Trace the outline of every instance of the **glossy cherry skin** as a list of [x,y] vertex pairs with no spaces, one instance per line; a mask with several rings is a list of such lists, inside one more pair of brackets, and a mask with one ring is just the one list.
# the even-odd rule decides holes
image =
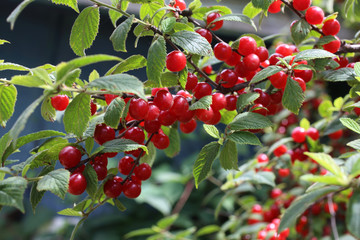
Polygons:
[[70,168],[74,167],[79,164],[81,159],[82,155],[81,151],[77,148],[73,146],[65,146],[59,153],[59,160],[62,165],[66,168]]
[[169,110],[173,103],[173,97],[170,92],[169,92],[165,90],[159,90],[154,97],[153,103],[161,110]]
[[139,178],[139,179],[143,181],[149,179],[151,175],[152,171],[152,170],[149,164],[145,163],[143,163],[135,167],[134,172],[135,176]]
[[128,175],[133,167],[135,163],[134,159],[132,157],[128,156],[124,156],[118,163],[118,168],[120,173],[124,175]]
[[192,132],[196,129],[197,125],[197,123],[195,119],[192,119],[188,122],[184,123],[180,123],[180,130],[184,133],[188,134]]
[[85,191],[87,184],[86,180],[83,174],[81,173],[75,173],[71,175],[69,181],[69,185],[68,192],[71,194],[76,195],[80,195]]
[[217,12],[213,12],[209,14],[208,15],[206,19],[207,24],[210,29],[214,31],[218,30],[223,26],[223,22],[222,20],[220,21],[215,22],[211,24],[211,26],[208,25],[217,18],[221,17],[221,14]]
[[55,110],[60,111],[64,111],[67,107],[69,103],[69,99],[67,95],[58,95],[51,98],[51,103]]
[[104,192],[107,197],[112,198],[116,198],[120,195],[123,190],[123,185],[120,183],[124,180],[120,177],[116,176],[114,178],[110,179],[105,183],[104,188]]
[[133,98],[130,103],[129,108],[129,113],[131,117],[137,120],[142,120],[146,118],[148,114],[149,108],[148,102],[140,98],[137,99]]
[[321,8],[316,6],[311,6],[313,7],[308,8],[305,14],[305,18],[308,23],[313,25],[317,25],[322,23],[324,18],[324,12]]
[[176,50],[174,50],[167,55],[166,60],[166,66],[169,71],[173,72],[177,72],[183,70],[186,66],[186,62],[187,62],[185,54],[180,51]]
[[126,181],[123,187],[123,191],[124,195],[128,198],[137,198],[141,193],[141,184],[140,186],[137,182],[130,180],[128,181]]
[[196,32],[206,39],[211,45],[212,39],[212,35],[210,31],[206,29],[202,28],[201,28],[197,30],[196,31]]
[[94,138],[97,143],[101,145],[106,142],[114,139],[115,137],[115,130],[105,124],[100,124],[96,126],[94,134]]

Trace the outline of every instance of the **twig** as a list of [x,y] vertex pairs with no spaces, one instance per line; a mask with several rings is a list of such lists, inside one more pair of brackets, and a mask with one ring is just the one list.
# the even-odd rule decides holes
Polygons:
[[331,218],[331,226],[334,237],[335,240],[339,240],[339,236],[337,228],[336,219],[336,214],[334,210],[332,198],[333,196],[333,194],[329,194],[327,198],[328,198],[329,212],[330,210]]
[[194,187],[194,184],[193,180],[192,180],[187,183],[183,192],[179,200],[175,206],[172,212],[172,214],[176,214],[180,212],[186,203],[191,194],[192,191]]

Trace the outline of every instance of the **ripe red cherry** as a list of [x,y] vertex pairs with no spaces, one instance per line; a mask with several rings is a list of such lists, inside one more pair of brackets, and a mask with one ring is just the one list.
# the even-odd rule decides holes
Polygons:
[[236,110],[237,99],[238,97],[234,95],[227,95],[226,98],[226,105],[225,109],[229,111],[233,111]]
[[149,107],[148,103],[144,100],[140,98],[137,99],[133,98],[130,103],[129,108],[129,113],[131,117],[137,120],[141,120],[145,119],[147,115],[149,110]]
[[315,25],[321,24],[322,23],[324,18],[324,14],[323,10],[319,7],[315,6],[311,6],[313,7],[308,8],[305,14],[306,21],[310,24]]
[[212,94],[212,102],[211,106],[213,110],[217,110],[218,111],[225,108],[226,106],[226,98],[224,94],[220,93],[216,93]]
[[212,108],[210,106],[209,109],[196,109],[195,112],[196,117],[201,121],[205,123],[211,120],[214,114],[214,112]]
[[180,130],[184,133],[188,134],[192,132],[196,129],[197,125],[197,123],[195,119],[191,119],[190,121],[185,123],[181,122],[180,125]]
[[309,82],[312,78],[313,77],[313,73],[312,70],[294,70],[294,75],[295,77],[299,77],[303,79],[305,82],[305,83]]
[[201,29],[197,29],[196,32],[206,39],[211,45],[212,39],[212,35],[210,31],[206,29],[200,28]]
[[79,163],[81,159],[82,155],[80,150],[73,146],[65,146],[59,153],[59,160],[62,165],[66,168],[70,168],[74,167],[79,164]]
[[264,92],[263,90],[259,88],[255,88],[254,91],[255,92],[260,94],[260,95],[254,102],[254,103],[263,105],[264,107],[268,107],[270,105],[271,101],[271,99],[268,93]]
[[218,30],[223,26],[223,22],[222,20],[211,24],[211,26],[208,25],[217,18],[221,17],[221,14],[217,12],[213,12],[209,14],[208,15],[206,21],[209,28],[214,31]]
[[226,60],[225,61],[226,64],[230,66],[234,66],[238,64],[240,62],[241,58],[241,56],[239,55],[240,54],[234,51],[232,51],[232,53],[230,57],[231,58],[229,58]]
[[274,188],[274,190],[273,188],[270,194],[271,198],[275,199],[279,197],[282,193],[282,190],[278,188]]
[[251,108],[250,110],[255,113],[262,114],[260,115],[266,116],[268,111],[262,104],[254,104]]
[[258,163],[265,163],[269,162],[269,159],[267,155],[263,153],[262,153],[258,155],[257,158]]
[[177,95],[176,95],[173,100],[173,104],[169,111],[172,115],[178,116],[183,114],[184,112],[188,111],[189,107],[189,103],[187,101],[183,96]]
[[323,33],[326,35],[333,35],[335,36],[339,32],[341,27],[339,22],[335,19],[332,19],[325,21],[323,26],[322,29]]
[[97,110],[97,105],[91,100],[90,104],[91,114],[92,116],[95,115],[95,114]]
[[257,237],[258,240],[265,240],[267,235],[267,231],[263,230],[262,230],[258,232]]
[[98,181],[104,180],[106,178],[107,174],[107,167],[103,165],[95,165],[97,164],[93,165],[93,167],[97,175],[98,179]]
[[104,192],[107,197],[112,198],[116,198],[120,195],[123,190],[123,185],[120,183],[124,180],[120,177],[116,176],[111,179],[110,179],[105,183],[104,188]]
[[108,162],[108,158],[106,153],[101,155],[95,157],[95,159],[91,162],[96,165],[100,165],[107,166]]
[[278,157],[279,157],[286,153],[287,151],[287,147],[285,145],[281,145],[274,150],[274,155]]
[[189,91],[194,89],[198,83],[198,79],[196,75],[192,73],[189,72],[187,77],[187,81],[186,84],[185,89]]
[[114,129],[113,129],[105,124],[100,124],[96,126],[94,134],[94,138],[97,143],[101,145],[106,142],[114,139],[115,137],[115,133]]
[[159,116],[160,110],[155,104],[152,103],[154,102],[150,102],[149,105],[149,110],[147,115],[145,119],[145,120],[152,121],[157,120],[158,116]]
[[270,6],[269,5],[268,12],[269,12],[273,14],[277,13],[281,11],[281,6],[282,2],[279,0],[274,1]]
[[343,56],[339,56],[339,60],[337,57],[333,57],[333,61],[334,59],[339,65],[340,66],[336,69],[347,67],[349,63],[349,61],[347,57]]
[[208,65],[202,68],[202,70],[203,72],[209,75],[212,73],[212,69],[213,70],[211,65]]
[[169,146],[170,142],[169,137],[166,135],[161,131],[158,132],[160,133],[154,134],[154,135],[151,140],[156,148],[161,149],[165,149]]
[[287,81],[287,77],[288,77],[286,73],[282,71],[279,72],[269,77],[270,82],[271,82],[274,87],[280,89],[284,89],[286,86]]
[[219,123],[221,119],[221,115],[219,111],[215,110],[213,110],[213,115],[211,119],[208,121],[204,123],[211,125],[215,125]]
[[175,115],[171,112],[169,110],[167,111],[161,111],[159,115],[158,120],[159,121],[161,125],[168,126],[172,125],[173,124],[174,124],[177,119],[176,115]]
[[80,195],[85,191],[87,184],[86,179],[82,173],[75,173],[71,175],[69,181],[69,185],[68,192],[71,194],[76,195]]
[[335,35],[336,40],[334,40],[328,43],[323,45],[323,49],[332,53],[336,53],[339,49],[341,45],[341,43],[340,39],[336,36]]
[[175,3],[173,7],[176,8],[180,8],[178,9],[182,11],[186,9],[186,4],[184,0],[175,0]]
[[299,11],[303,11],[309,8],[311,4],[311,0],[293,0],[293,4],[292,2],[294,8]]
[[254,53],[247,55],[243,60],[244,64],[248,71],[254,71],[258,69],[260,65],[260,60],[258,56],[255,54]]
[[269,55],[267,48],[266,48],[262,46],[261,46],[257,48],[255,52],[255,53],[259,58],[261,63],[262,62],[263,62],[268,59]]
[[212,90],[211,86],[207,83],[203,82],[201,82],[197,84],[197,85],[194,89],[194,95],[196,99],[200,99],[205,96],[211,95]]
[[327,202],[324,206],[324,211],[330,214],[331,213],[330,209],[332,206],[332,210],[335,212],[337,212],[338,208],[338,205],[336,203],[332,203],[332,205],[328,203]]
[[162,88],[152,88],[151,91],[151,95],[154,96],[156,95],[158,91],[163,90],[168,91],[170,90],[166,87]]
[[220,73],[220,77],[222,81],[222,86],[226,88],[230,88],[234,86],[237,83],[238,77],[234,71],[230,69],[225,69]]
[[189,110],[185,112],[181,115],[180,115],[177,117],[178,121],[185,123],[190,121],[195,115],[195,111],[191,110]]
[[186,66],[186,62],[187,62],[185,54],[180,51],[176,50],[174,50],[167,55],[166,60],[166,66],[169,71],[173,72],[177,72],[183,70]]
[[241,55],[246,56],[250,54],[255,53],[257,49],[257,44],[254,38],[248,36],[244,36],[239,39],[239,44],[238,51]]
[[280,61],[276,58],[280,57],[278,58],[283,58],[284,56],[278,53],[273,53],[275,54],[270,55],[269,60],[269,64],[271,65],[275,65]]
[[254,206],[253,204],[252,211],[250,212],[255,213],[261,213],[262,211],[262,206],[259,204],[255,204]]
[[276,53],[280,54],[285,57],[287,56],[291,56],[293,53],[292,48],[287,44],[281,44],[277,46],[275,50]]
[[287,168],[280,168],[278,171],[279,176],[281,177],[285,177],[289,176],[290,172],[291,171]]
[[104,94],[105,100],[108,106],[110,104],[112,100],[118,97],[118,95],[108,94]]
[[132,127],[127,130],[128,131],[124,134],[123,138],[128,139],[129,139],[140,144],[143,144],[145,139],[145,135],[143,130],[141,128],[137,127]]
[[141,184],[140,186],[137,182],[130,180],[126,182],[125,183],[123,187],[123,191],[124,195],[128,198],[137,198],[141,193]]
[[121,158],[118,164],[118,168],[120,173],[124,175],[128,175],[133,167],[135,163],[133,158],[129,156],[123,156],[125,157]]
[[304,80],[303,79],[298,77],[294,77],[293,80],[294,80],[298,83],[304,93],[305,89],[306,91],[306,84]]
[[169,110],[173,103],[173,97],[170,92],[169,92],[165,90],[161,90],[157,92],[154,98],[153,103],[161,110]]
[[291,135],[294,141],[298,143],[301,143],[305,141],[306,139],[306,130],[304,128],[300,127],[295,127],[293,130]]
[[315,140],[315,141],[319,139],[319,132],[316,128],[310,127],[311,128],[307,129],[306,134],[308,136],[314,140]]
[[230,58],[232,54],[232,49],[229,44],[228,44],[224,42],[218,42],[214,47],[214,54],[217,59],[221,61],[224,61]]
[[341,129],[337,131],[330,134],[329,133],[329,138],[335,140],[339,139],[341,138],[343,134],[343,130]]
[[58,95],[51,98],[51,103],[54,108],[58,111],[62,111],[66,109],[69,103],[69,99],[67,95]]
[[149,164],[145,163],[143,163],[135,167],[134,172],[135,176],[141,180],[143,181],[148,179],[151,176],[152,170]]
[[144,129],[149,133],[153,133],[157,132],[160,128],[161,127],[161,123],[157,120],[153,120],[153,121],[146,120],[144,123]]

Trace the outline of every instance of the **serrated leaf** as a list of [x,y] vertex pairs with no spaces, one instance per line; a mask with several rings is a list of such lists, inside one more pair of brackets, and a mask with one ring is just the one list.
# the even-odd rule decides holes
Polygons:
[[299,84],[296,81],[289,77],[287,80],[286,86],[283,94],[282,101],[283,106],[292,112],[296,114],[297,114],[305,99],[305,96],[303,91]]
[[170,17],[165,19],[161,22],[161,28],[163,32],[164,33],[168,33],[172,31],[176,22],[176,18],[174,17]]
[[260,141],[256,135],[250,132],[244,131],[237,131],[239,132],[234,132],[227,136],[227,138],[238,144],[257,145],[262,145]]
[[103,147],[102,152],[106,153],[107,152],[122,152],[135,150],[139,148],[143,148],[146,152],[147,150],[146,146],[139,144],[131,140],[127,139],[115,139],[104,143],[102,146]]
[[354,120],[350,118],[340,118],[340,122],[346,127],[351,130],[359,134],[360,134],[360,125]]
[[46,175],[40,180],[38,182],[37,190],[40,191],[49,191],[63,199],[64,199],[66,193],[68,188],[70,173],[68,170],[63,169],[59,169],[51,172]]
[[[116,27],[118,19],[122,17],[124,15],[119,12],[111,9],[110,8],[108,13],[112,23],[114,27]],[[120,6],[121,10],[126,11],[128,7],[129,3],[128,1],[123,0],[120,2]],[[113,8],[114,7],[118,7],[119,1],[119,0],[111,0]]]
[[195,54],[202,56],[210,56],[213,54],[211,46],[207,40],[199,34],[195,32],[187,31],[180,31],[170,35],[171,39],[174,43],[190,53]]
[[85,93],[80,93],[82,94],[77,95],[70,103],[66,109],[64,115],[63,119],[65,130],[68,133],[74,133],[76,136],[81,137],[86,129],[91,116],[90,105],[90,95],[89,95]]
[[25,71],[30,71],[30,69],[24,66],[18,64],[6,62],[4,63],[0,63],[0,71],[8,70]]
[[295,200],[285,212],[281,219],[280,225],[277,231],[281,232],[287,228],[293,226],[300,215],[319,198],[329,193],[334,192],[340,188],[337,186],[333,186],[331,187],[324,187],[302,195],[296,199]]
[[246,93],[239,95],[237,100],[236,107],[238,112],[242,112],[246,106],[247,106],[253,103],[260,95],[259,93],[253,92],[248,92],[250,93]]
[[230,140],[226,141],[222,149],[221,150],[219,159],[221,165],[225,170],[236,169],[238,168],[238,159],[237,148],[235,142],[234,142]]
[[23,197],[25,190],[27,186],[27,182],[24,178],[20,177],[10,177],[6,179],[1,181],[0,182],[0,205],[16,207],[18,209],[23,213],[25,212],[24,206],[23,203]]
[[17,76],[13,76],[11,80],[11,83],[17,85],[28,87],[32,87],[43,88],[47,86],[46,82],[40,78],[36,76],[26,75],[19,75]]
[[338,82],[351,81],[355,80],[356,82],[356,75],[353,68],[341,68],[337,70],[331,70],[323,71],[322,74],[321,74],[324,80],[332,82]]
[[213,125],[203,124],[203,127],[206,132],[212,137],[218,139],[220,138],[219,132],[217,128]]
[[127,52],[126,47],[126,42],[127,36],[131,28],[132,22],[133,24],[134,15],[132,15],[128,18],[117,27],[114,31],[110,37],[110,39],[113,45],[114,50],[117,51]]
[[359,239],[360,237],[360,227],[359,229],[360,223],[360,193],[359,189],[354,189],[351,197],[348,204],[346,212],[346,222],[347,230],[355,237]]
[[281,67],[277,66],[270,66],[266,68],[257,73],[252,79],[251,82],[251,84],[254,84],[259,82],[281,71],[282,69]]
[[253,2],[249,2],[244,8],[242,13],[247,16],[251,19],[252,19],[258,15],[262,10],[261,8],[255,8],[252,3]]
[[120,121],[121,116],[125,106],[125,101],[121,98],[117,97],[119,98],[116,98],[111,102],[106,110],[104,117],[105,124],[115,129],[117,129]]
[[360,77],[360,63],[358,62],[356,62],[354,66],[354,70],[356,75]]
[[134,76],[126,74],[114,74],[116,75],[112,75],[99,78],[93,81],[87,85],[88,88],[92,88],[103,89],[110,91],[111,91],[115,94],[129,93],[133,93],[144,99],[146,99],[146,98],[144,94],[143,84],[139,79]]
[[60,214],[58,215],[69,216],[81,217],[83,216],[81,212],[79,211],[77,211],[71,208],[67,208],[62,210],[56,213]]
[[311,28],[311,26],[303,19],[294,23],[290,30],[291,30],[291,35],[296,45],[298,45],[303,41],[304,41],[310,32]]
[[179,133],[177,128],[173,127],[171,128],[170,129],[169,136],[170,143],[168,148],[164,149],[166,156],[171,157],[171,158],[177,155],[180,151],[180,144],[181,142]]
[[203,147],[200,152],[194,164],[193,173],[193,174],[195,181],[196,188],[198,188],[199,183],[203,181],[207,176],[211,170],[211,169],[213,162],[217,156],[218,153],[220,148],[220,144],[217,142],[211,142]]
[[346,145],[351,147],[357,150],[360,150],[360,139],[359,139],[352,141],[346,144]]
[[[161,73],[161,81],[162,82],[158,83],[153,81],[146,81],[144,85],[148,88],[165,87],[171,87],[178,86],[179,84],[179,77],[176,73],[168,72],[165,72]],[[161,83],[161,86],[160,84]]]
[[262,115],[256,113],[250,112],[247,112],[237,115],[229,125],[229,128],[232,130],[237,131],[251,129],[261,129],[272,126],[273,124],[268,118]]
[[30,3],[34,1],[35,0],[24,0],[13,10],[6,20],[6,21],[10,23],[10,27],[12,31],[14,28],[15,22],[17,18],[20,14]]
[[5,128],[7,122],[13,114],[17,97],[17,90],[15,86],[11,85],[5,86],[7,85],[0,85],[0,125]]
[[160,36],[154,41],[153,41],[148,51],[147,61],[146,74],[147,72],[148,81],[157,85],[161,87],[162,86],[161,79],[161,73],[162,73],[165,66],[166,54],[166,46],[164,38]]
[[[165,9],[160,11],[157,11],[163,7],[163,6],[156,2],[152,2],[150,3],[145,3],[141,5],[139,14],[141,19],[145,19],[147,16],[152,17],[152,22],[154,26],[158,26],[162,18],[162,17],[165,13]],[[136,0],[139,1],[147,1],[145,0]],[[131,0],[133,1],[135,0]]]
[[325,58],[332,58],[337,56],[327,51],[319,49],[309,49],[307,50],[301,51],[301,52],[297,54],[294,60],[294,62],[295,62],[303,60],[309,60]]
[[133,55],[119,63],[110,69],[105,75],[119,74],[120,73],[127,72],[133,70],[139,69],[144,67],[147,65],[147,61],[146,58],[141,55]]
[[65,5],[70,7],[76,11],[76,12],[80,12],[79,11],[77,3],[77,0],[51,0],[52,2],[56,4]]
[[344,173],[342,172],[340,168],[331,156],[325,153],[315,153],[305,152],[305,154],[315,161],[320,165],[332,173],[336,176],[343,177],[345,177]]
[[241,22],[246,23],[250,25],[256,30],[257,30],[256,26],[252,20],[247,16],[243,14],[227,14],[229,15],[224,15],[217,18],[212,21],[209,25],[211,25],[213,23],[220,21],[230,21]]
[[0,156],[1,164],[3,164],[6,159],[4,156],[4,154],[8,147],[10,146],[12,139],[9,133],[10,132],[6,133],[0,138]]
[[194,103],[189,107],[189,110],[204,109],[208,109],[210,106],[212,102],[212,97],[210,94],[209,96],[205,96],[200,99]]
[[56,111],[52,105],[51,103],[51,99],[50,97],[46,97],[42,103],[41,108],[41,114],[44,120],[54,122],[56,118]]
[[[90,6],[81,11],[81,12],[75,21],[71,30],[70,41],[70,45],[75,54],[79,56],[85,56],[85,50],[91,47],[92,44],[95,39],[98,32],[99,25],[100,19],[99,7]],[[73,0],[71,1],[77,1]]]
[[86,183],[87,183],[86,187],[86,191],[92,199],[94,199],[97,189],[98,177],[96,172],[92,166],[91,164],[87,164],[83,172],[83,174],[86,179]]

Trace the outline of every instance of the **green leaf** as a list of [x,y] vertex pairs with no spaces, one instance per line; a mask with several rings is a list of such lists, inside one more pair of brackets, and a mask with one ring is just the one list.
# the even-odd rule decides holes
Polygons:
[[346,223],[347,229],[352,235],[358,239],[360,238],[360,227],[359,229],[360,223],[360,190],[358,189],[354,189],[353,193],[349,201],[346,212]]
[[206,132],[212,137],[218,139],[220,138],[219,132],[217,128],[213,125],[203,124],[203,127]]
[[322,74],[323,79],[327,81],[334,82],[338,82],[351,81],[355,80],[356,82],[356,75],[353,68],[341,68],[337,70],[331,70],[323,71]]
[[345,178],[345,176],[343,172],[342,172],[340,168],[331,156],[325,153],[315,153],[305,152],[305,154],[315,161],[320,165],[332,173],[336,176],[337,176]]
[[0,125],[5,128],[7,122],[13,114],[17,97],[17,90],[15,86],[11,85],[5,86],[7,85],[0,85]]
[[152,142],[150,142],[147,147],[148,151],[148,154],[146,154],[142,157],[140,159],[140,163],[146,163],[150,165],[151,166],[152,166],[156,158],[156,149]]
[[60,215],[69,216],[81,217],[83,216],[81,212],[82,211],[77,211],[71,208],[67,208],[62,210],[58,212],[56,212]]
[[77,95],[70,103],[66,109],[64,115],[63,119],[65,130],[68,133],[74,133],[76,136],[81,137],[86,129],[91,116],[90,105],[90,95],[89,95],[85,93],[80,93],[82,94]]
[[282,102],[283,106],[292,112],[296,114],[297,114],[305,99],[305,95],[300,86],[296,81],[289,77],[286,84],[285,90],[283,94]]
[[58,4],[65,5],[70,7],[76,11],[76,12],[80,12],[79,11],[77,3],[77,0],[51,0],[53,3]]
[[142,228],[144,229],[140,229],[132,231],[126,234],[125,237],[126,239],[138,236],[149,235],[151,235],[157,233],[156,231],[155,231],[151,228]]
[[189,107],[189,110],[204,109],[208,109],[210,106],[212,102],[212,97],[210,94],[209,96],[205,96],[200,99],[194,103]]
[[24,0],[13,10],[6,20],[6,21],[10,23],[10,27],[12,31],[14,28],[15,22],[17,18],[20,14],[30,3],[34,1],[35,0]]
[[246,107],[254,102],[260,95],[259,93],[253,92],[248,92],[250,93],[245,93],[238,96],[236,107],[238,112],[242,112],[244,109]]
[[160,228],[163,229],[165,229],[171,226],[178,218],[178,214],[174,214],[174,215],[169,216],[161,219],[158,221],[156,225]]
[[154,41],[153,41],[148,51],[147,61],[146,74],[147,72],[148,81],[153,83],[161,87],[162,86],[161,81],[161,73],[162,73],[165,66],[166,58],[166,46],[164,38],[160,36]]
[[46,175],[40,180],[39,180],[37,188],[38,191],[49,191],[63,199],[64,199],[66,193],[68,188],[70,173],[68,170],[63,169],[60,169],[52,171]]
[[194,164],[193,173],[193,174],[195,181],[196,188],[198,188],[199,183],[203,181],[207,176],[211,170],[211,169],[213,162],[217,156],[218,153],[220,148],[220,144],[216,142],[211,142],[203,147],[200,152]]
[[[159,5],[161,4],[154,2],[150,2],[152,3],[146,3],[141,5],[139,15],[140,13],[140,18],[143,19],[148,16],[150,17],[154,16],[152,19],[152,21],[153,25],[158,26],[161,20],[163,15],[165,14],[165,10],[158,11],[159,9],[163,7],[163,5]],[[155,16],[153,15],[156,13],[157,13]],[[139,0],[142,1],[146,1],[144,0]],[[131,0],[133,1],[135,0]]]
[[132,93],[136,94],[137,95],[142,98],[146,99],[145,95],[144,94],[143,84],[139,79],[134,76],[126,74],[114,74],[116,75],[112,75],[99,78],[93,81],[87,85],[88,88],[92,88],[103,89],[113,92],[113,94]]
[[327,51],[319,49],[309,49],[307,50],[301,51],[301,52],[297,54],[294,60],[294,62],[296,62],[302,60],[309,60],[325,58],[332,58],[337,56]]
[[352,141],[346,144],[346,145],[351,147],[357,150],[360,150],[360,139],[359,139]]
[[[122,14],[119,12],[111,9],[110,8],[108,13],[112,23],[114,27],[116,27],[118,19],[122,17],[123,14]],[[123,0],[119,2],[121,3],[120,4],[121,10],[126,11],[128,7],[129,3],[128,1]],[[114,7],[118,7],[119,1],[119,0],[111,0],[113,8]]]
[[304,128],[306,130],[310,128],[310,123],[308,119],[304,118],[300,121],[300,127]]
[[125,106],[125,101],[121,98],[117,97],[111,102],[106,110],[104,117],[105,124],[115,129],[117,129],[120,121],[121,116]]
[[[70,41],[70,45],[75,54],[79,56],[84,56],[85,54],[84,50],[90,48],[97,35],[99,26],[100,18],[99,7],[90,6],[81,11],[81,12],[75,21],[71,30]],[[77,0],[72,0],[75,1]]]
[[210,234],[219,232],[222,229],[219,226],[215,225],[210,225],[203,227],[199,229],[196,233],[196,236],[200,237],[201,236]]
[[254,84],[259,82],[281,71],[282,69],[281,67],[277,66],[270,66],[266,68],[257,73],[252,79],[251,82],[251,84]]
[[282,217],[278,231],[281,232],[287,228],[293,226],[300,215],[319,198],[329,193],[334,192],[340,188],[337,186],[332,186],[330,187],[324,187],[302,195],[295,200],[285,212]]
[[354,70],[356,75],[360,77],[360,63],[358,62],[356,62],[354,66]]
[[311,174],[305,174],[300,177],[300,179],[305,181],[314,182],[324,183],[330,185],[336,185],[345,186],[344,182],[338,176],[330,175],[322,176],[318,176]]
[[131,28],[132,22],[133,24],[134,15],[132,15],[128,18],[117,27],[114,31],[110,37],[110,41],[112,42],[114,50],[117,51],[127,52],[126,47],[126,40],[129,32]]
[[235,142],[229,140],[227,141],[226,141],[220,153],[220,158],[219,156],[221,166],[226,170],[235,169],[239,168],[238,167],[238,159],[237,148]]
[[[37,188],[36,190],[38,182],[34,182],[31,189],[30,194],[30,200],[33,211],[35,214],[35,210],[37,206],[40,202],[45,193],[45,191],[38,191]],[[54,166],[46,166],[46,167],[42,169],[38,176],[43,176],[54,170]]]
[[105,75],[119,74],[120,73],[127,72],[133,70],[139,69],[144,67],[147,65],[147,61],[146,58],[141,55],[133,55],[119,63],[110,69]]
[[21,65],[13,63],[6,62],[4,63],[0,63],[0,71],[8,70],[25,71],[30,71],[30,69]]
[[118,198],[116,198],[114,199],[115,205],[116,206],[118,210],[122,211],[122,212],[126,210],[127,208],[122,204]]
[[276,178],[274,173],[272,172],[261,171],[257,173],[256,173],[253,178],[253,182],[257,184],[265,184],[270,186],[275,187],[275,178]]
[[137,143],[131,140],[127,139],[115,139],[104,143],[102,146],[103,147],[102,152],[122,152],[135,150],[139,148],[141,148],[147,151],[147,148],[143,145]]
[[256,30],[257,30],[256,26],[252,20],[247,16],[243,14],[227,14],[229,15],[224,15],[217,18],[212,21],[209,25],[216,22],[221,21],[230,21],[241,22],[246,23],[250,25]]
[[6,150],[7,150],[11,143],[12,139],[9,132],[5,134],[0,138],[0,156],[1,164],[3,164],[6,159],[6,157],[4,157],[4,154]]
[[146,81],[144,85],[148,88],[165,87],[171,87],[178,86],[179,84],[179,77],[176,73],[168,72],[164,72],[162,73],[161,74],[161,81],[159,82],[150,81]]
[[168,148],[164,149],[165,155],[171,158],[177,155],[180,151],[180,142],[181,142],[179,133],[177,128],[173,127],[171,128],[170,129],[169,136],[170,144]]
[[161,22],[161,29],[163,32],[164,33],[168,33],[172,31],[176,22],[176,18],[174,17],[170,17],[165,19]]
[[192,17],[196,19],[203,20],[204,16],[210,13],[211,12],[215,11],[216,12],[220,12],[220,13],[225,15],[227,14],[231,14],[232,12],[230,8],[225,6],[215,5],[208,7],[201,7],[193,11],[193,13]]
[[340,118],[340,122],[346,127],[351,130],[359,134],[360,134],[360,125],[354,120],[350,118]]
[[211,56],[213,52],[211,46],[207,40],[199,34],[195,32],[187,31],[180,31],[170,35],[171,39],[174,43],[190,53],[195,54],[202,56]]
[[267,127],[271,127],[273,124],[268,118],[256,113],[250,112],[246,112],[238,115],[237,115],[229,125],[229,129],[236,131],[252,129],[262,129]]
[[227,136],[227,138],[238,144],[257,145],[262,145],[260,141],[256,135],[250,132],[244,131],[237,131],[239,132],[234,132]]
[[261,8],[255,8],[252,3],[253,2],[249,2],[244,8],[242,13],[247,16],[251,19],[252,19],[258,15],[262,10]]
[[13,76],[11,80],[11,83],[17,85],[28,87],[32,87],[43,88],[47,86],[46,82],[40,78],[36,76],[26,75],[19,75],[17,76]]
[[252,3],[254,7],[264,9],[262,10],[267,11],[269,7],[272,2],[272,0],[251,0]]
[[86,191],[92,199],[94,199],[97,189],[98,177],[96,172],[92,166],[91,164],[87,164],[83,172],[83,174],[86,179],[87,184],[86,187]]
[[324,118],[330,118],[332,116],[333,112],[333,106],[331,101],[329,100],[324,100],[324,102],[323,100],[319,106],[318,110],[321,117],[322,116]]
[[56,111],[52,105],[51,102],[51,97],[46,97],[44,101],[42,102],[41,109],[41,114],[44,120],[54,122],[56,118]]
[[310,33],[311,27],[303,18],[302,20],[296,21],[290,30],[291,30],[291,34],[292,38],[296,45],[298,45],[307,38],[308,34]]
[[1,181],[0,182],[0,205],[7,206],[15,207],[21,211],[23,214],[25,211],[23,203],[23,197],[25,190],[27,186],[27,182],[24,178],[20,177],[10,177],[6,179]]

